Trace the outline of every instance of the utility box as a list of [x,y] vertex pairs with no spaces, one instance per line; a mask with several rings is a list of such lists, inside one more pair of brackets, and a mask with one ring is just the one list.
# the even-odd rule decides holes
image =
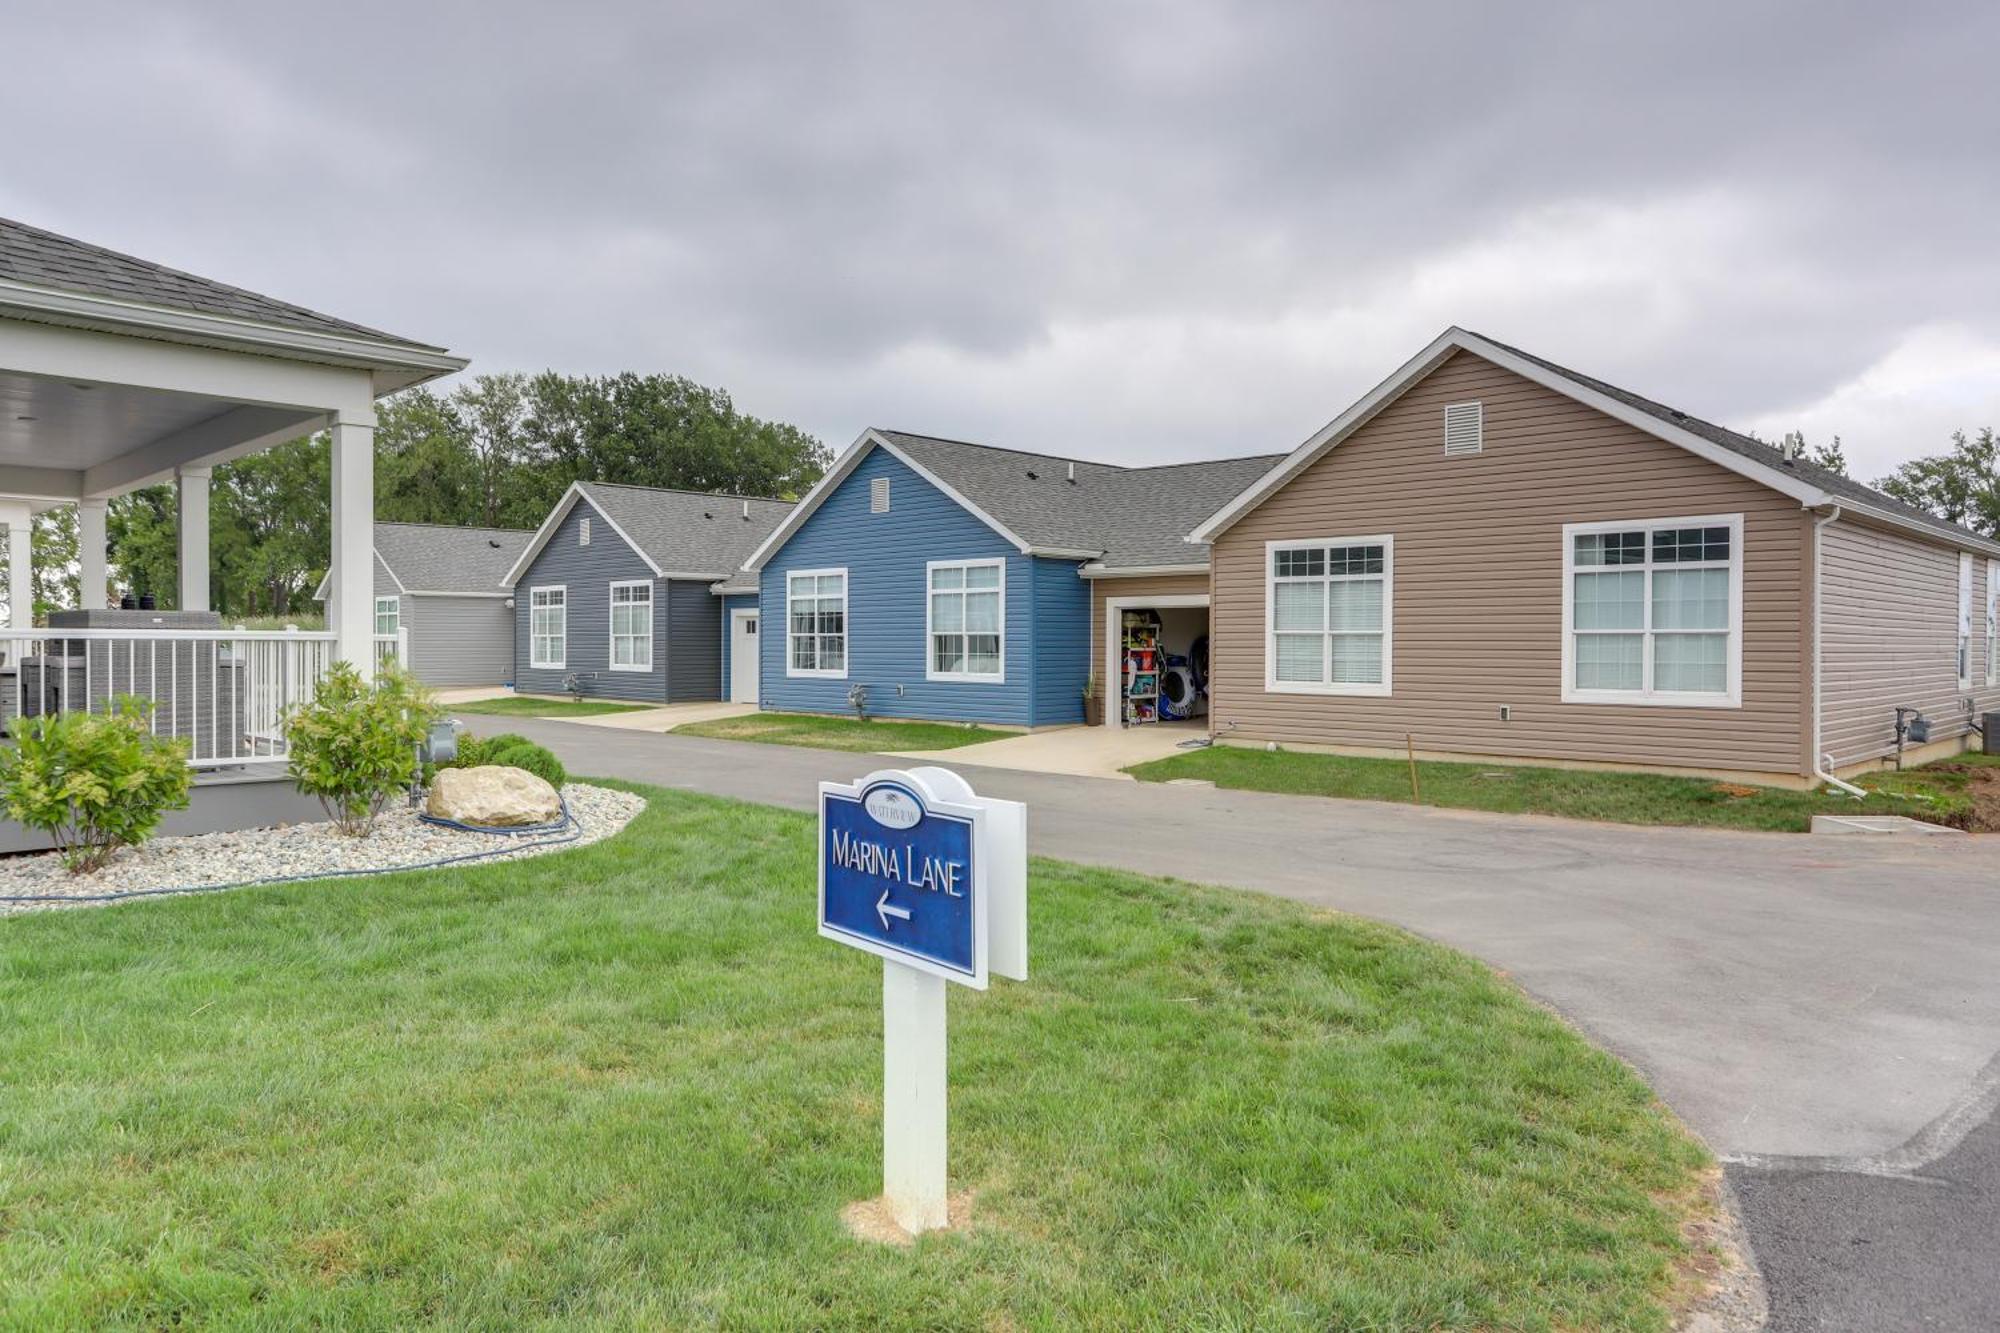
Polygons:
[[1982,713],[1981,721],[1982,749],[1985,754],[1991,755],[2000,754],[2000,712],[1989,712]]

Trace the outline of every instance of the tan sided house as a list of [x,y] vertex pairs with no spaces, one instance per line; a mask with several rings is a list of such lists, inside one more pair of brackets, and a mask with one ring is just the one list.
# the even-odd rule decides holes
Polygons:
[[1911,759],[1963,749],[1984,709],[2000,708],[2000,646],[1995,642],[2000,545],[1765,444],[1454,327],[1200,525],[1189,538],[1210,548],[1213,611],[1210,728],[1221,740],[1399,755],[1411,740],[1422,754],[1725,773],[1796,785],[1877,765],[1897,749],[1897,707],[1921,709],[1930,743],[1908,746]]

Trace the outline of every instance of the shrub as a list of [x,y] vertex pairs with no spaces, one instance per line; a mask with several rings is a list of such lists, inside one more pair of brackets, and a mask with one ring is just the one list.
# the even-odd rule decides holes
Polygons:
[[283,726],[290,751],[290,776],[301,791],[318,798],[340,831],[353,837],[367,834],[387,804],[410,784],[417,772],[417,747],[439,711],[427,690],[408,673],[394,668],[382,670],[371,688],[348,662],[335,662],[322,677],[312,701],[289,712]]
[[23,824],[52,835],[72,874],[103,868],[120,847],[140,845],[154,833],[165,811],[187,807],[192,776],[187,764],[188,746],[184,739],[151,735],[152,700],[123,696],[113,699],[108,713],[63,713],[16,721],[17,746],[0,752],[0,789],[8,813]]
[[480,763],[523,769],[543,779],[559,790],[568,781],[565,767],[555,755],[544,747],[531,741],[517,739],[513,744],[495,747],[490,744],[482,747]]

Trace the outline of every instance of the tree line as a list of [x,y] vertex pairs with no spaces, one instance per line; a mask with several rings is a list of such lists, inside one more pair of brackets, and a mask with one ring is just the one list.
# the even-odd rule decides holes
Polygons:
[[[575,479],[796,499],[822,475],[832,455],[826,445],[797,427],[741,413],[725,392],[670,375],[575,376],[550,373],[476,375],[444,393],[420,386],[380,402],[375,440],[375,516],[378,520],[512,528],[535,528]],[[317,610],[311,597],[331,558],[330,441],[319,433],[216,468],[210,485],[211,606],[228,617],[283,615]],[[138,490],[112,501],[107,524],[114,581],[123,589],[171,608],[178,598],[176,499],[171,484]],[[75,605],[75,511],[68,506],[41,516],[37,539],[38,602]]]

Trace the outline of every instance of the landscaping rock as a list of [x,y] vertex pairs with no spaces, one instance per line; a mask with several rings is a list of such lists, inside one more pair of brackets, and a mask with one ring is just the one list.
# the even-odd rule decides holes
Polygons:
[[519,768],[486,765],[440,770],[429,791],[426,809],[431,816],[481,827],[519,827],[549,823],[560,817],[561,805],[557,790],[543,779]]

